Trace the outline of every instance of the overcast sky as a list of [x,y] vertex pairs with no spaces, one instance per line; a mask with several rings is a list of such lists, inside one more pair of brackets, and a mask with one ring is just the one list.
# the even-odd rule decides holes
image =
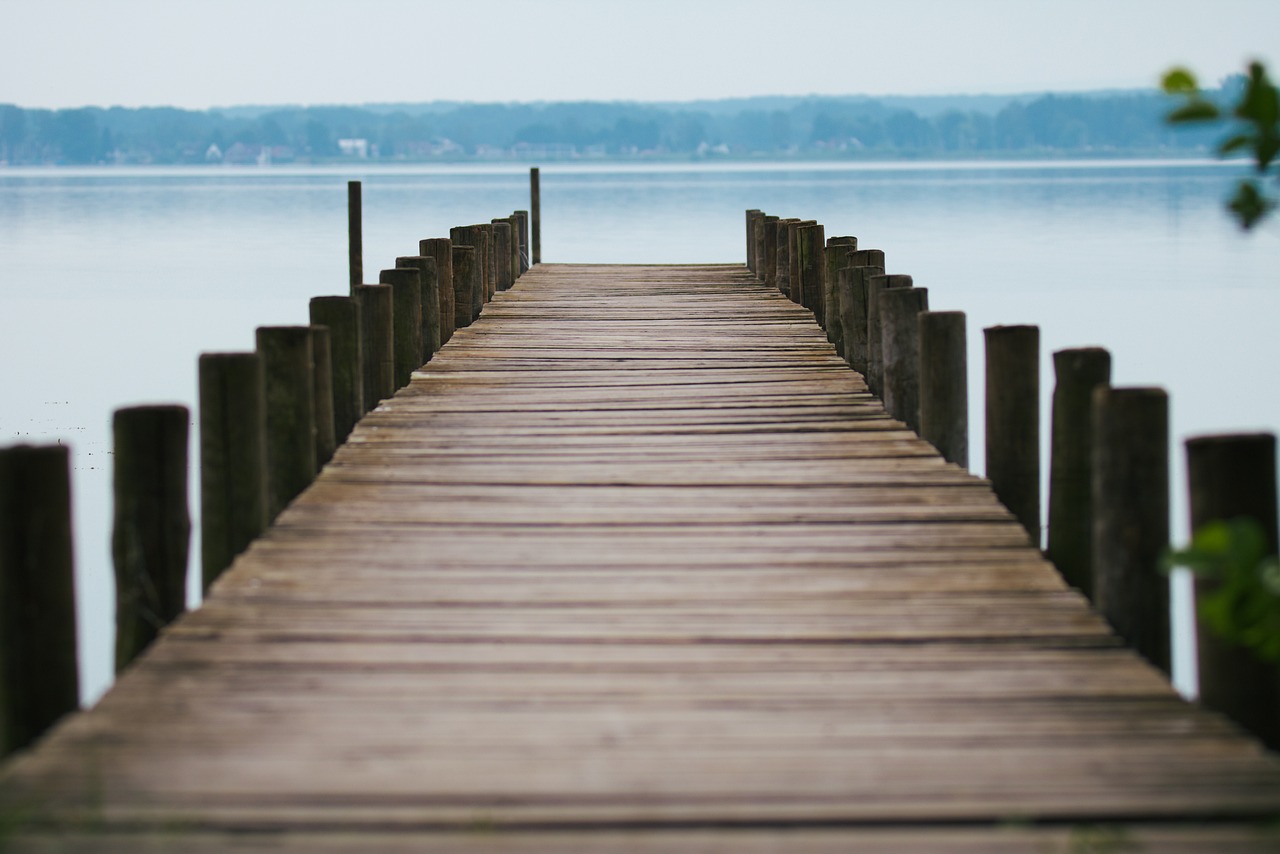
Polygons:
[[36,107],[167,105],[194,108],[248,104],[350,104],[399,101],[680,100],[774,94],[976,94],[1150,86],[1172,64],[1188,64],[1212,83],[1258,56],[1280,73],[1280,0],[726,0],[181,0],[0,0],[0,102]]

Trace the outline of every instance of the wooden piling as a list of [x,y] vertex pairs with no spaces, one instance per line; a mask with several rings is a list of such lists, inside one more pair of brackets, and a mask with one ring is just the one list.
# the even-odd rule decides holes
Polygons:
[[882,336],[882,363],[885,407],[891,416],[901,421],[919,435],[920,429],[920,359],[918,314],[928,310],[928,294],[925,288],[909,287],[886,290],[880,296]]
[[848,252],[856,250],[857,238],[852,236],[835,236],[827,239],[824,258],[825,268],[823,283],[823,323],[828,341],[832,343],[838,353],[843,353],[843,329],[841,325],[841,316],[840,303],[837,293],[839,282],[839,270],[845,266]]
[[0,450],[0,756],[6,756],[31,744],[63,715],[78,708],[79,695],[71,515],[70,450],[61,445],[35,447],[22,445]]
[[379,278],[380,283],[392,287],[392,304],[394,379],[395,388],[401,388],[409,384],[413,372],[423,365],[423,329],[420,276],[416,268],[399,267],[381,270]]
[[540,174],[537,166],[530,169],[531,198],[530,203],[530,218],[532,253],[532,266],[541,263],[540,233]]
[[788,223],[787,230],[789,272],[788,277],[788,296],[796,304],[803,305],[803,282],[801,276],[801,268],[802,262],[799,241],[800,228],[817,225],[815,220],[796,220]]
[[362,354],[364,405],[365,412],[371,411],[383,400],[392,396],[395,391],[393,325],[393,294],[389,285],[362,285],[357,288],[357,294],[360,304]]
[[363,281],[362,251],[362,186],[360,181],[348,181],[348,225],[349,247],[349,276],[351,292]]
[[343,443],[364,413],[362,349],[360,307],[356,297],[325,296],[313,298],[308,306],[311,324],[325,326],[329,331],[332,401],[335,445]]
[[1171,673],[1170,646],[1169,583],[1159,564],[1169,543],[1168,396],[1162,388],[1114,388],[1102,383],[1094,388],[1092,498],[1094,513],[1092,548],[1095,602],[1099,611],[1130,646],[1166,673]]
[[477,251],[473,246],[456,244],[452,245],[452,258],[455,299],[455,323],[458,328],[469,326],[473,320],[470,310],[473,290],[479,287],[481,275],[478,264]]
[[455,307],[456,299],[452,261],[452,241],[448,238],[428,238],[419,241],[419,252],[421,256],[435,258],[436,264],[439,305],[440,343],[441,347],[448,342],[457,327]]
[[421,363],[425,364],[441,346],[440,303],[438,270],[436,260],[432,257],[419,255],[415,256],[401,256],[396,259],[396,266],[402,268],[417,269],[421,293],[422,343]]
[[273,521],[285,507],[313,481],[317,468],[312,338],[310,326],[282,326],[278,327],[259,327],[256,331],[257,352],[262,356],[266,409],[266,439],[268,518]]
[[329,327],[313,323],[309,328],[311,336],[316,462],[317,472],[332,459],[337,446],[333,388],[332,338]]
[[946,460],[968,469],[968,386],[966,316],[963,312],[953,311],[940,312],[926,311],[919,314],[920,408],[920,436],[934,445]]
[[986,359],[985,382],[985,416],[986,474],[997,496],[1025,528],[1033,545],[1040,548],[1040,511],[1039,329],[1035,326],[1018,325],[989,327],[984,330]]
[[1048,506],[1047,556],[1068,583],[1093,601],[1093,534],[1094,518],[1092,490],[1093,464],[1093,392],[1098,386],[1110,384],[1112,356],[1104,348],[1091,347],[1061,350],[1054,353],[1055,387],[1052,400],[1050,470]]
[[842,268],[837,281],[837,301],[841,315],[842,340],[843,348],[841,354],[852,368],[865,377],[868,373],[868,334],[869,328],[868,305],[868,282],[872,277],[885,275],[884,265],[873,266],[863,265]]
[[778,237],[780,217],[767,215],[761,219],[763,239],[762,247],[763,257],[763,264],[760,277],[762,282],[769,288],[778,289]]
[[514,282],[514,277],[512,267],[512,229],[510,221],[495,219],[492,223],[494,239],[494,256],[495,278],[493,286],[495,292],[508,290]]
[[519,210],[514,213],[518,220],[518,227],[517,232],[519,240],[518,248],[520,261],[520,275],[524,274],[530,267],[529,224],[529,211]]
[[778,220],[775,246],[775,286],[785,296],[790,297],[791,256],[790,247],[790,240],[791,226],[801,220],[791,218]]
[[265,400],[262,359],[257,353],[212,353],[199,356],[199,393],[202,589],[207,590],[240,553],[266,528],[268,521],[266,466]]
[[748,209],[745,217],[746,229],[746,266],[753,274],[757,272],[757,255],[755,239],[755,223],[758,217],[763,216],[763,212],[758,209]]
[[112,550],[116,589],[116,625],[115,668],[118,673],[157,637],[159,631],[184,611],[191,525],[188,507],[188,454],[190,411],[183,405],[129,407],[116,410],[113,416],[113,491],[114,511]]
[[866,278],[867,301],[867,361],[866,380],[873,394],[883,398],[883,360],[882,327],[879,306],[879,297],[886,290],[893,288],[908,288],[913,286],[912,276],[897,274],[871,276]]
[[825,227],[817,223],[797,228],[797,268],[799,275],[801,305],[812,311],[818,324],[825,326],[824,315],[823,294],[825,287]]
[[[454,253],[455,279],[455,311],[457,315],[456,326],[468,326],[478,318],[483,304],[486,285],[486,270],[489,264],[488,236],[479,226],[461,226],[450,229],[450,237],[455,248],[464,246],[473,248],[474,259],[470,280],[458,273],[457,252]],[[466,299],[469,313],[463,315],[460,303]]]
[[[1276,438],[1272,433],[1201,436],[1186,441],[1186,455],[1190,494],[1190,525],[1193,532],[1210,522],[1249,518],[1261,526],[1268,555],[1276,555],[1280,545],[1277,529]],[[1197,616],[1197,649],[1200,703],[1226,715],[1262,740],[1272,750],[1280,749],[1280,664],[1263,660],[1252,651],[1220,637]],[[1196,579],[1197,601],[1216,589],[1216,581]]]

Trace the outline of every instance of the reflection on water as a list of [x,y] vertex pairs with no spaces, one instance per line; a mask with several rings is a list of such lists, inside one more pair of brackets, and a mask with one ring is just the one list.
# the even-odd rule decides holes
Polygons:
[[[1242,236],[1220,210],[1234,167],[1211,162],[1078,162],[831,164],[554,164],[542,167],[543,259],[551,262],[741,262],[744,253],[743,212],[747,207],[819,220],[830,235],[855,234],[863,246],[885,249],[891,272],[907,272],[930,291],[931,307],[969,312],[971,389],[982,388],[981,327],[1001,323],[1038,323],[1041,329],[1045,425],[1051,379],[1049,352],[1097,343],[1113,350],[1117,385],[1163,385],[1171,391],[1174,439],[1174,536],[1185,534],[1180,439],[1197,433],[1276,428],[1280,412],[1266,369],[1280,361],[1274,320],[1280,316],[1280,231]],[[251,349],[257,325],[306,323],[309,297],[346,291],[346,180],[363,180],[365,279],[416,248],[418,239],[529,206],[527,168],[504,164],[362,168],[0,170],[0,390],[0,441],[65,442],[73,445],[83,684],[86,698],[95,699],[110,681],[113,584],[109,559],[110,418],[113,408],[141,402],[182,402],[194,408],[196,359],[199,352]],[[982,471],[982,406],[975,397],[971,412],[973,468]]]

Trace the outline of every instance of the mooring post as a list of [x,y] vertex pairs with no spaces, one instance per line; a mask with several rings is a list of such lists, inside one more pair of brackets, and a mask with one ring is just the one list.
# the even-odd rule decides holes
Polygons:
[[918,317],[920,376],[920,436],[937,448],[945,460],[968,469],[968,389],[966,315],[957,311],[924,311]]
[[761,219],[763,239],[762,249],[763,259],[763,267],[759,277],[766,286],[774,289],[778,289],[778,237],[780,218],[772,215],[766,215]]
[[1048,505],[1047,557],[1057,568],[1066,582],[1094,600],[1093,541],[1094,512],[1092,492],[1094,432],[1092,411],[1094,389],[1111,381],[1111,355],[1104,348],[1090,347],[1060,350],[1054,353],[1055,385],[1052,399],[1050,469]]
[[364,413],[361,326],[359,303],[355,297],[325,296],[311,299],[309,306],[311,324],[327,327],[330,347],[332,403],[335,445],[343,443]]
[[351,293],[363,281],[362,253],[362,206],[361,181],[348,181],[348,225],[349,247],[349,272]]
[[866,379],[872,394],[883,399],[883,359],[882,326],[880,314],[879,299],[883,292],[892,288],[908,288],[914,286],[910,275],[891,274],[885,275],[870,276],[866,278],[867,302],[867,362]]
[[360,305],[362,356],[363,375],[362,379],[364,412],[372,411],[383,400],[392,396],[396,388],[395,383],[393,325],[393,296],[391,286],[363,284],[357,287],[356,295]]
[[477,318],[484,307],[493,297],[496,292],[497,277],[500,265],[498,260],[497,227],[495,223],[491,222],[478,225],[484,234],[485,259],[484,270],[484,286],[481,292],[480,304],[475,305]]
[[1102,383],[1094,388],[1092,497],[1094,517],[1092,551],[1094,601],[1098,609],[1130,646],[1167,674],[1171,672],[1170,645],[1169,580],[1160,568],[1161,556],[1169,545],[1168,396],[1162,388],[1114,388]]
[[257,352],[262,356],[266,409],[268,516],[273,521],[287,505],[313,481],[317,468],[312,336],[310,326],[282,326],[278,327],[259,327],[256,331]]
[[845,266],[848,253],[857,249],[857,238],[852,236],[835,236],[827,238],[824,256],[825,268],[822,299],[824,324],[827,340],[832,343],[838,353],[843,353],[843,331],[839,298],[837,293],[840,279],[840,270]]
[[478,268],[477,250],[474,246],[455,243],[452,246],[452,261],[454,292],[455,327],[459,329],[471,325],[473,318],[471,312],[473,289],[480,287],[481,272]]
[[538,166],[530,169],[531,198],[530,203],[530,217],[532,252],[532,265],[541,264],[540,233],[540,175]]
[[776,240],[776,272],[775,277],[777,289],[784,295],[790,297],[791,293],[791,240],[792,226],[801,221],[794,218],[779,219]]
[[325,325],[312,324],[308,327],[311,338],[314,416],[315,432],[316,470],[321,470],[332,458],[337,448],[333,387],[332,342],[331,330]]
[[1025,528],[1033,545],[1039,549],[1041,540],[1040,513],[1039,329],[1034,325],[991,326],[984,330],[986,359],[985,382],[985,418],[986,474],[997,496]]
[[817,225],[815,220],[796,220],[788,224],[787,231],[789,267],[789,274],[788,278],[789,286],[788,295],[792,301],[798,305],[803,305],[804,297],[802,275],[802,260],[800,248],[800,228]]
[[[479,226],[461,226],[450,229],[450,236],[454,247],[470,247],[474,251],[469,274],[470,278],[461,274],[458,269],[458,255],[455,250],[454,257],[455,311],[457,315],[456,326],[470,326],[480,316],[486,285],[486,270],[489,261],[488,242],[488,235]],[[465,301],[468,311],[464,314],[460,304]]]
[[202,587],[205,591],[268,525],[266,470],[265,398],[262,359],[257,353],[212,353],[199,356],[199,395]]
[[528,211],[519,210],[514,213],[518,220],[519,254],[520,275],[524,274],[530,267],[529,223],[530,215]]
[[799,292],[801,305],[813,312],[815,319],[820,326],[825,326],[823,299],[823,291],[825,287],[825,230],[823,225],[814,223],[797,229],[797,246],[798,252],[797,265],[800,285]]
[[[493,285],[494,293],[507,290],[512,286],[514,279],[512,268],[512,230],[511,223],[505,219],[495,219],[492,223],[494,239],[494,256],[495,278]],[[494,294],[490,293],[489,297],[491,300]]]
[[884,406],[891,416],[903,422],[914,432],[920,434],[920,373],[919,314],[928,310],[928,292],[926,288],[891,288],[880,295],[880,306],[882,329],[882,351]]
[[457,327],[455,306],[456,298],[452,261],[452,241],[448,238],[428,238],[419,241],[419,252],[421,256],[434,258],[436,263],[439,304],[440,346],[448,342]]
[[847,363],[865,378],[868,374],[869,345],[868,284],[871,278],[886,275],[883,264],[860,264],[856,262],[868,260],[860,250],[849,255],[850,266],[841,269],[837,285],[837,302],[840,307],[843,349],[842,355]]
[[754,277],[758,282],[762,282],[764,278],[764,273],[763,269],[765,252],[764,244],[765,236],[765,214],[761,213],[752,220],[752,234],[755,268],[752,272]]
[[396,267],[413,269],[417,271],[420,288],[420,310],[422,321],[421,333],[422,349],[420,363],[425,364],[440,347],[441,341],[439,280],[436,260],[432,257],[419,255],[396,257]]
[[417,268],[407,267],[380,270],[379,282],[392,288],[392,303],[394,378],[395,387],[399,389],[409,384],[413,371],[422,366],[423,345],[422,296],[420,278]]
[[191,525],[188,507],[188,456],[190,412],[184,405],[127,407],[113,413],[113,489],[114,511],[112,549],[116,589],[116,625],[115,668],[118,673],[156,638],[160,630],[184,611]]
[[[1250,519],[1261,528],[1268,556],[1277,554],[1279,543],[1277,533],[1276,439],[1273,433],[1202,436],[1185,442],[1190,495],[1190,525],[1193,533],[1210,522]],[[1224,714],[1261,739],[1272,750],[1280,749],[1280,664],[1263,659],[1249,649],[1219,636],[1202,618],[1197,618],[1197,632],[1200,703]],[[1216,582],[1208,579],[1196,579],[1196,597],[1198,602],[1218,588]]]
[[764,214],[760,209],[748,209],[745,216],[746,232],[746,265],[748,270],[754,274],[756,269],[755,220]]
[[71,516],[70,449],[59,444],[48,446],[18,446],[0,449],[0,711],[0,757],[27,746],[65,714],[78,708],[79,694]]

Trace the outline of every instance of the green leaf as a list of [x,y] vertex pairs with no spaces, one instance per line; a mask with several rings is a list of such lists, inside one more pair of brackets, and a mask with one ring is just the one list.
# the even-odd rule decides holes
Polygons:
[[1161,85],[1164,91],[1169,94],[1190,94],[1198,92],[1198,83],[1192,71],[1182,67],[1176,67],[1166,72],[1162,78]]
[[1248,134],[1237,134],[1221,142],[1218,147],[1218,155],[1225,156],[1239,150],[1251,147],[1254,143],[1254,138]]
[[1210,102],[1199,98],[1190,100],[1182,106],[1171,112],[1167,117],[1168,123],[1184,123],[1212,121],[1218,119],[1221,114],[1217,107]]
[[1236,116],[1251,122],[1261,127],[1273,126],[1280,117],[1280,98],[1275,87],[1268,79],[1265,68],[1259,63],[1253,63],[1250,67],[1249,79],[1243,96],[1235,111]]
[[1275,200],[1264,197],[1256,182],[1250,181],[1242,181],[1237,188],[1236,193],[1228,203],[1228,207],[1234,214],[1242,227],[1246,230],[1251,229],[1265,218],[1276,206]]

